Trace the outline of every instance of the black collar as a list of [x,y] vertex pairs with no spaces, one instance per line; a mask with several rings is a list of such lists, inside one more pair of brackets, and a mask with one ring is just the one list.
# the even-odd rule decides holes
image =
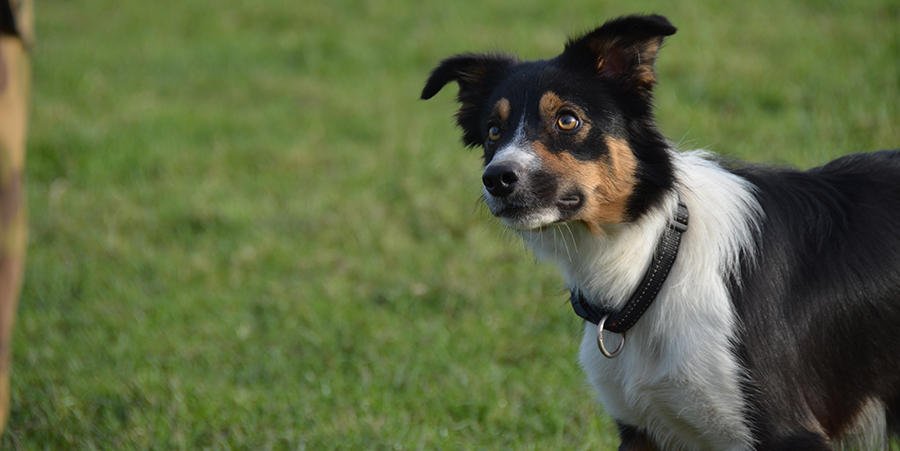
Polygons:
[[687,207],[679,197],[676,213],[662,234],[651,263],[641,282],[622,310],[615,312],[588,301],[580,291],[572,290],[570,299],[575,313],[591,323],[598,324],[604,316],[610,316],[604,324],[604,329],[621,334],[633,327],[654,300],[666,279],[676,259],[682,235],[687,229],[689,215]]

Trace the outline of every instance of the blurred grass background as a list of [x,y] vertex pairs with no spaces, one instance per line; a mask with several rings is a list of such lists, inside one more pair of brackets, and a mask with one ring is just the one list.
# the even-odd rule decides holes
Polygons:
[[555,57],[567,38],[617,15],[639,12],[664,13],[679,29],[660,54],[657,98],[660,127],[685,148],[704,147],[740,158],[810,167],[849,152],[900,146],[900,5],[894,0],[632,1],[463,0],[454,2],[233,0],[126,2],[107,0],[42,0],[36,4],[38,40],[34,55],[35,90],[27,166],[31,231],[27,270],[15,333],[11,419],[0,448],[18,449],[615,449],[614,427],[596,403],[576,364],[579,322],[570,311],[562,281],[552,268],[540,265],[478,205],[480,155],[462,150],[453,121],[455,86],[426,103],[416,100],[426,76],[440,59],[457,52],[507,50],[528,58]]

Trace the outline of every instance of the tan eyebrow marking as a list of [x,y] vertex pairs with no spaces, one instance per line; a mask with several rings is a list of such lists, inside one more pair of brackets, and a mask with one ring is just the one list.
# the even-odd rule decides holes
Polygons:
[[502,98],[496,102],[493,109],[493,113],[494,117],[503,122],[506,122],[510,114],[510,110],[511,108],[509,100],[506,98]]
[[567,104],[556,94],[550,90],[542,95],[539,105],[539,110],[542,117],[545,122],[549,120],[551,124],[555,122],[557,113]]

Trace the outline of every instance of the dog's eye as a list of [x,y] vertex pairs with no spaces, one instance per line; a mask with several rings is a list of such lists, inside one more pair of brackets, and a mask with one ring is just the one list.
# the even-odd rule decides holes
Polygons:
[[580,122],[577,118],[572,115],[564,114],[559,117],[557,121],[557,126],[560,130],[567,131],[571,131],[575,129],[579,126]]
[[491,126],[488,130],[488,137],[489,141],[493,143],[499,140],[500,138],[500,129],[499,127],[495,125],[496,126]]

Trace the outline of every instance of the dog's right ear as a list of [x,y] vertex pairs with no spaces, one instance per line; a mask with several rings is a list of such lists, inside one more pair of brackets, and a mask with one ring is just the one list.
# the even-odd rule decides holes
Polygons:
[[459,87],[458,100],[461,106],[456,116],[457,122],[463,130],[463,141],[467,146],[474,147],[484,143],[481,119],[481,113],[492,91],[518,61],[515,57],[496,54],[462,54],[443,60],[432,72],[421,94],[423,100],[430,99],[451,81],[456,81]]

